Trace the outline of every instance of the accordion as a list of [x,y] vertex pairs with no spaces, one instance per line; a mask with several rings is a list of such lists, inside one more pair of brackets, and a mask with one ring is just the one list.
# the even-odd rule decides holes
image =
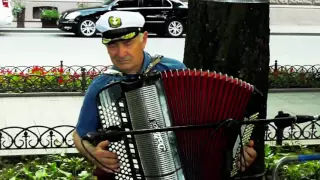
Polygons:
[[[107,85],[97,96],[97,103],[102,129],[106,130],[116,127],[124,131],[151,129],[192,125],[221,124],[229,119],[240,121],[251,120],[245,117],[246,108],[255,89],[252,85],[241,80],[220,73],[198,70],[174,70],[159,72],[154,72],[137,76]],[[241,155],[243,145],[248,142],[253,129],[253,125],[247,125],[229,131],[223,126],[217,129],[208,128],[188,129],[183,129],[175,131],[165,131],[142,134],[127,134],[118,141],[110,142],[108,150],[117,153],[121,164],[120,171],[114,174],[114,179],[151,180],[222,180],[234,177],[237,173],[236,163]]]

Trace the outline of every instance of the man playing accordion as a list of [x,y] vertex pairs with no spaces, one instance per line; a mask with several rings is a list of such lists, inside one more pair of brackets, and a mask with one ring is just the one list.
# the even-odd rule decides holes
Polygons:
[[[186,66],[181,62],[177,60],[165,57],[153,58],[144,50],[147,42],[148,34],[143,28],[145,22],[144,18],[140,13],[121,11],[112,11],[106,13],[100,17],[96,24],[97,29],[102,33],[102,42],[109,54],[113,65],[107,72],[119,72],[122,76],[112,76],[104,74],[94,79],[88,88],[84,98],[79,117],[73,137],[74,138],[75,146],[81,154],[89,159],[97,167],[102,170],[105,175],[104,179],[108,179],[107,176],[112,177],[113,172],[119,172],[119,161],[116,154],[106,150],[110,142],[106,141],[100,142],[96,147],[87,141],[84,141],[85,150],[81,143],[81,138],[89,132],[95,132],[100,126],[100,122],[98,119],[98,113],[96,101],[97,94],[103,87],[112,82],[119,81],[137,73],[142,73],[148,71],[163,71],[173,69],[186,69]],[[256,152],[253,148],[253,142],[251,141],[248,146],[244,147],[245,162],[238,163],[238,168],[244,171],[246,167],[250,166],[256,157]],[[91,157],[86,150],[87,150],[97,159],[107,167],[113,170],[112,171],[102,166]]]

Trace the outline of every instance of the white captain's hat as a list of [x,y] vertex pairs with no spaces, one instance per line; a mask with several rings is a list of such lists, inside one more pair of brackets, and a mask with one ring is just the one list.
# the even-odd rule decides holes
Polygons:
[[144,23],[145,25],[145,20],[143,16],[139,13],[138,12],[124,11],[109,11],[101,16],[96,23],[96,27],[98,31],[102,33],[102,42],[103,44],[107,44],[114,41],[131,39],[135,37],[141,32],[143,31]]

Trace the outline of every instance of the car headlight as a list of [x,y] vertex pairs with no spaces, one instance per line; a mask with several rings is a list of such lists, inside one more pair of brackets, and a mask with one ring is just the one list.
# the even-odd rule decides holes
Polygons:
[[64,18],[67,19],[72,20],[76,18],[76,17],[80,15],[80,12],[73,12],[69,14]]

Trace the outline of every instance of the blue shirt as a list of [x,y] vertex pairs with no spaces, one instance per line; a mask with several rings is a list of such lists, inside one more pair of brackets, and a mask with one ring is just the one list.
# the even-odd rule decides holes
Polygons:
[[[103,75],[98,76],[100,77],[95,78],[89,86],[86,92],[83,103],[81,108],[80,113],[76,127],[76,130],[81,138],[89,132],[96,132],[98,128],[99,128],[101,124],[98,118],[98,113],[96,101],[96,97],[98,93],[104,86],[108,84],[112,81],[119,81],[125,78],[121,76]],[[162,57],[160,62],[154,66],[152,70],[163,71],[173,69],[186,69],[186,66],[181,62],[177,60],[165,57]],[[146,69],[151,62],[151,56],[146,52],[144,52],[144,56],[143,67],[141,71],[142,73]]]

